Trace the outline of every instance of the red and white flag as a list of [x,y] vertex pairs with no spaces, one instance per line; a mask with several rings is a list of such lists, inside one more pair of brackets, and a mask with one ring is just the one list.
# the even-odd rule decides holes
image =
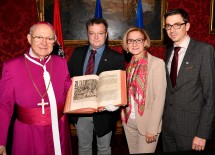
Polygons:
[[[62,31],[61,15],[60,14],[60,0],[54,0],[54,4],[53,19],[53,26],[56,32],[57,40],[58,40],[59,48],[58,54],[59,55],[64,56],[64,45]],[[61,53],[59,53],[59,52],[63,52]]]

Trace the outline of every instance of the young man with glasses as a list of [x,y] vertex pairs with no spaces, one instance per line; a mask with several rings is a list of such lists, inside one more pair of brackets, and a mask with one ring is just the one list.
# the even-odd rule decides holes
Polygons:
[[214,49],[211,45],[192,39],[188,34],[191,24],[187,12],[182,9],[174,9],[169,11],[164,15],[165,19],[165,27],[167,34],[174,44],[171,47],[167,49],[166,54],[167,78],[167,84],[166,97],[163,118],[162,136],[163,144],[163,151],[168,152],[195,150],[200,151],[205,149],[206,140],[210,138],[212,131],[212,126],[215,110],[215,84]]

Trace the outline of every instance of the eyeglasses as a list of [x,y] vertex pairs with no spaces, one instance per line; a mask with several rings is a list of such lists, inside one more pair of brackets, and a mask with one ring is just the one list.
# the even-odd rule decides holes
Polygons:
[[164,27],[166,28],[164,29],[169,30],[173,27],[175,29],[180,29],[182,25],[186,24],[186,22],[184,23],[176,23],[172,25],[168,24]]
[[134,44],[136,41],[137,44],[144,43],[142,42],[146,39],[140,38],[136,38],[138,39],[127,39],[127,43],[130,44]]
[[32,38],[33,38],[35,42],[40,42],[44,41],[44,38],[46,40],[48,44],[53,44],[55,41],[55,39],[50,37],[34,36],[33,36],[30,34]]

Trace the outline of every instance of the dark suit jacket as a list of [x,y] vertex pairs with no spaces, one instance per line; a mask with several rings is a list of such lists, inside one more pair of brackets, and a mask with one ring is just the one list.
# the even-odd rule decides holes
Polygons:
[[[215,110],[215,73],[214,54],[214,50],[213,46],[200,42],[191,39],[186,52],[181,66],[178,75],[177,81],[177,85],[173,89],[172,86],[168,70],[167,73],[167,87],[165,105],[163,116],[163,125],[162,130],[166,132],[170,126],[176,134],[180,135],[188,136],[192,137],[197,136],[206,139],[210,138],[212,131],[212,124],[214,116]],[[166,62],[168,62],[173,48],[172,46],[171,48],[167,49],[166,56]]]
[[[124,56],[106,47],[101,58],[98,68],[97,73],[97,75],[104,71],[116,70],[118,69],[125,70],[125,65]],[[104,111],[106,112],[101,112],[92,114],[93,118],[95,131],[97,135],[98,136],[102,136],[113,130],[115,123],[116,112],[112,112]],[[82,46],[84,47],[79,47],[75,48],[71,57],[68,62],[68,66],[70,74],[71,77],[84,75],[83,74],[83,68],[85,59],[87,52],[89,46]],[[78,117],[85,116],[83,115],[71,115],[72,120],[76,123],[77,123]]]

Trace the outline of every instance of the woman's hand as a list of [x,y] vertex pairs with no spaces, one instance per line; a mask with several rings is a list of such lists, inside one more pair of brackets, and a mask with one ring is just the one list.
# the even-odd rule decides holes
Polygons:
[[146,132],[146,137],[145,135],[146,139],[146,142],[149,143],[156,142],[157,138],[157,135],[156,135]]

